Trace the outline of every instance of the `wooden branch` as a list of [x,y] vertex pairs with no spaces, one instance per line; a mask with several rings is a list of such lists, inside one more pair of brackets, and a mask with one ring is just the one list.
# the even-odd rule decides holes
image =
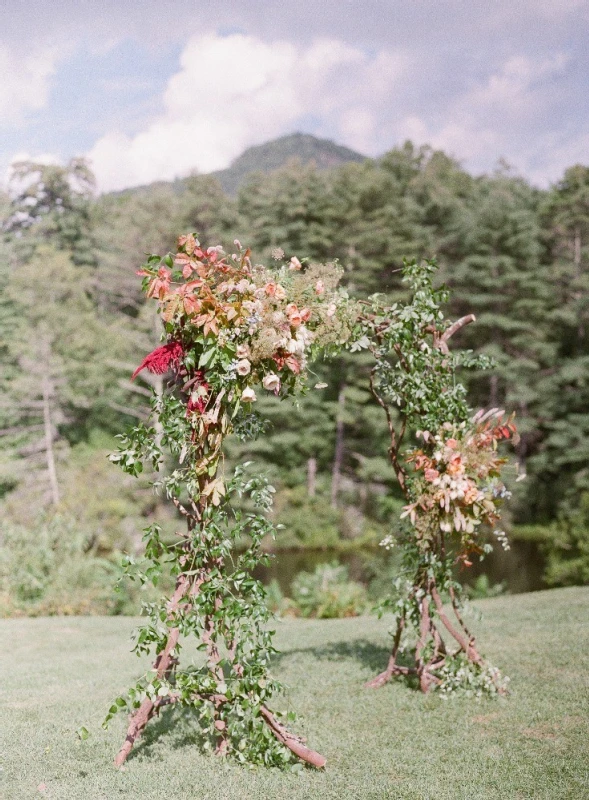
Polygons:
[[458,643],[469,659],[480,666],[483,666],[483,660],[470,640],[463,634],[459,631],[455,629],[445,611],[439,594],[437,589],[434,585],[431,589],[431,595],[436,607],[440,619],[450,634]]
[[457,332],[466,325],[476,321],[476,318],[474,314],[470,314],[465,316],[464,316],[456,321],[445,330],[441,338],[443,342],[447,342],[449,338]]
[[[376,401],[385,412],[390,438],[389,456],[402,492],[407,496],[406,479],[406,473],[399,461],[398,455],[399,447],[399,441],[392,419],[391,413],[389,408],[377,391],[374,382],[374,378],[376,371],[376,366],[371,370],[370,379],[370,389],[372,394]],[[403,425],[402,430],[404,435],[405,426]]]
[[54,506],[58,506],[60,501],[60,496],[53,445],[54,441],[54,437],[50,404],[52,396],[52,388],[48,370],[49,370],[49,342],[45,343],[46,357],[42,382],[43,409],[45,450],[51,493],[52,502]]
[[398,620],[392,649],[387,667],[384,671],[369,681],[364,684],[368,688],[379,688],[385,684],[395,673],[402,674],[407,674],[415,672],[417,670],[401,667],[396,664],[396,660],[403,630],[406,622],[405,615],[403,615]]
[[421,602],[420,607],[421,614],[419,636],[416,649],[417,672],[418,672],[421,690],[426,694],[429,690],[430,681],[428,674],[429,663],[424,663],[422,654],[427,645],[427,640],[430,632],[431,622],[429,612],[429,601],[426,593]]
[[[130,720],[125,740],[113,763],[120,768],[127,758],[137,740],[154,713],[157,707],[156,703],[149,698],[145,698]],[[164,649],[158,655],[154,664],[158,680],[166,677],[171,666],[172,654],[178,642],[180,630],[175,627],[170,629]],[[177,580],[175,591],[167,605],[167,609],[169,617],[173,616],[179,605],[181,600],[189,589],[190,581],[186,575],[180,575]]]
[[433,346],[445,354],[449,354],[449,348],[447,343],[451,336],[453,335],[466,325],[476,321],[476,318],[474,314],[469,314],[459,319],[452,324],[441,334],[439,332],[433,325],[428,325],[425,330],[433,334]]
[[276,738],[295,754],[299,758],[315,767],[320,769],[325,767],[326,761],[325,757],[307,747],[300,738],[296,737],[287,730],[276,718],[266,706],[261,706],[260,713],[269,726]]

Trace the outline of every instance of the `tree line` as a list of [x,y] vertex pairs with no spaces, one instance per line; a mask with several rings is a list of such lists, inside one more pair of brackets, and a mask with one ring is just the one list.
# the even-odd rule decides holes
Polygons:
[[[478,321],[456,335],[456,345],[493,358],[493,369],[466,376],[474,407],[501,407],[515,414],[521,436],[512,453],[526,479],[513,485],[508,533],[542,541],[548,557],[547,578],[553,584],[587,582],[589,569],[589,167],[573,165],[551,189],[537,189],[502,164],[493,174],[474,177],[444,153],[408,143],[379,158],[322,171],[295,161],[269,174],[249,175],[234,198],[226,196],[215,179],[205,175],[96,198],[92,173],[81,158],[61,167],[25,162],[16,166],[8,192],[0,197],[2,221],[0,323],[0,501],[5,522],[4,545],[58,517],[84,531],[76,540],[80,553],[94,558],[140,547],[141,528],[155,519],[171,529],[177,522],[144,484],[123,483],[104,459],[115,437],[130,421],[147,418],[151,391],[162,391],[156,375],[131,384],[129,374],[159,339],[159,322],[142,298],[136,272],[146,252],[167,252],[180,233],[196,231],[204,244],[223,244],[230,253],[235,236],[252,248],[254,256],[269,261],[276,249],[311,262],[338,261],[345,271],[344,284],[353,296],[385,293],[390,301],[404,297],[400,271],[405,258],[436,258],[451,295],[448,317],[474,313]],[[277,486],[276,517],[286,526],[278,545],[302,547],[378,541],[396,518],[403,500],[389,491],[394,482],[386,456],[386,431],[369,394],[367,366],[361,354],[347,354],[317,366],[317,384],[326,388],[310,391],[297,406],[264,399],[272,428],[255,444],[234,442],[229,455],[256,459]]]

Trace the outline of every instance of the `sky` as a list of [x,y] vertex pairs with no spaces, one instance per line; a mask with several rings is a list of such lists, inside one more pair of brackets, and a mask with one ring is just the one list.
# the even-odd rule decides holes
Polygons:
[[501,158],[536,185],[545,186],[558,180],[569,165],[589,162],[589,0],[289,0],[26,0],[3,0],[0,10],[0,176],[8,176],[11,162],[24,158],[64,163],[73,156],[88,156],[102,192],[224,168],[247,147],[298,131],[328,138],[370,156],[378,156],[407,140],[445,150],[475,174],[492,171]]

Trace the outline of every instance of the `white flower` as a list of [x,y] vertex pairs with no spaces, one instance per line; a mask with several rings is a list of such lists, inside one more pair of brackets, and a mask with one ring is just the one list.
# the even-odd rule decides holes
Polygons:
[[242,376],[245,376],[249,374],[251,370],[251,366],[250,362],[246,357],[238,361],[236,369],[238,374]]
[[327,388],[328,384],[326,383],[318,382],[320,383],[316,383],[314,387],[316,389],[322,389]]
[[[250,356],[250,347],[246,344],[238,345],[236,353],[238,359],[248,359]],[[248,373],[243,373],[246,374]]]
[[314,333],[306,328],[303,324],[298,329],[295,335],[296,339],[301,342],[306,346],[312,343],[315,337]]
[[257,399],[255,392],[251,387],[246,387],[243,391],[241,397],[241,402],[248,403],[255,402]]
[[304,345],[295,338],[291,338],[287,341],[286,348],[287,352],[294,355],[301,354],[304,349]]
[[284,288],[279,284],[275,287],[274,298],[280,301],[286,299],[286,292]]
[[264,388],[269,391],[273,391],[277,392],[280,387],[280,380],[279,376],[274,373],[268,373],[263,379],[262,383]]
[[327,309],[326,313],[327,317],[332,317],[336,313],[337,307],[335,303],[330,303],[327,308]]

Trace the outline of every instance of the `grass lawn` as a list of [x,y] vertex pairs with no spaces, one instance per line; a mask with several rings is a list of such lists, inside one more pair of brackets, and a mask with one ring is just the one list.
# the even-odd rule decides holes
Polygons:
[[[129,618],[48,618],[0,620],[0,798],[7,800],[47,797],[56,800],[112,800],[118,798],[181,800],[265,799],[392,798],[396,800],[556,799],[589,797],[589,626],[588,621],[589,589],[575,588],[478,601],[484,619],[474,623],[482,650],[511,677],[511,694],[507,701],[425,697],[398,680],[379,690],[364,689],[362,683],[385,665],[388,621],[371,618],[325,621],[287,621],[279,623],[276,641],[281,651],[274,670],[290,686],[289,701],[303,716],[302,725],[311,745],[329,758],[325,772],[306,770],[299,775],[272,770],[248,770],[200,753],[190,721],[177,710],[167,709],[151,726],[121,772],[111,762],[123,738],[124,718],[116,719],[106,733],[99,726],[111,699],[126,688],[144,666],[129,651],[129,635],[136,621]],[[88,741],[81,742],[74,731],[83,724],[92,732]]]

